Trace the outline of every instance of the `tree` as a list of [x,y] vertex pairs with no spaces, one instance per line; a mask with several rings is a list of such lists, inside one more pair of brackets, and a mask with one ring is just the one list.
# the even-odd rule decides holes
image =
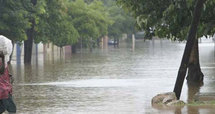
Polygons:
[[108,26],[111,25],[113,20],[110,17],[109,13],[106,9],[103,3],[104,2],[102,2],[98,0],[94,0],[93,2],[89,4],[89,8],[92,9],[89,13],[90,13],[91,16],[92,14],[92,19],[93,17],[99,30],[100,36],[99,36],[100,38],[103,34],[104,35],[108,34]]
[[171,3],[171,0],[149,0],[151,1],[147,0],[117,0],[117,3],[121,5],[121,6],[125,11],[129,11],[136,19],[138,26],[139,29],[144,30],[145,34],[145,37],[150,39],[151,38],[153,34],[151,34],[157,26],[155,25],[161,25],[163,22],[163,15],[164,11],[168,8]]
[[79,35],[77,31],[71,22],[72,20],[70,16],[69,18],[68,11],[68,7],[66,6],[67,2],[63,0],[47,0],[46,3],[47,4],[45,8],[46,12],[45,14],[40,15],[40,20],[38,24],[38,29],[36,32],[36,38],[37,42],[43,41],[42,42],[44,43],[51,42],[57,46],[62,47],[67,45],[71,45],[77,42],[78,40]]
[[[195,40],[191,40],[192,43],[187,46],[186,45],[185,52],[183,58],[187,58],[186,59],[186,61],[182,60],[182,63],[179,71],[178,76],[182,81],[183,79],[183,75],[186,75],[188,65],[187,61],[188,62],[192,60],[190,57],[191,52],[190,49],[194,49],[197,50],[197,53],[191,55],[196,55],[195,58],[198,58],[194,61],[199,63],[193,64],[189,64],[191,65],[189,66],[196,65],[194,69],[199,71],[196,77],[198,76],[197,81],[201,81],[202,81],[203,77],[200,67],[198,57],[198,46],[193,46],[194,42],[198,43],[197,42],[197,39],[192,37],[194,36],[195,38],[196,34],[195,34],[197,30],[198,30],[198,32],[197,37],[199,37],[205,35],[211,35],[212,31],[214,31],[213,27],[209,28],[207,26],[208,31],[201,31],[206,27],[206,23],[209,23],[214,22],[210,19],[206,20],[201,19],[200,21],[199,28],[200,29],[197,29],[198,21],[193,25],[190,24],[192,19],[194,20],[199,18],[200,19],[200,15],[195,16],[195,15],[193,17],[193,12],[194,8],[199,7],[197,4],[195,7],[195,1],[193,0],[187,0],[189,1],[181,0],[170,1],[160,0],[161,1],[153,0],[149,1],[145,0],[140,1],[140,0],[133,1],[129,0],[130,1],[121,0],[117,0],[118,2],[124,6],[130,8],[127,10],[132,11],[132,12],[137,19],[141,29],[142,27],[149,34],[151,30],[155,32],[159,37],[165,37],[177,40],[182,40],[186,39],[186,35],[189,29],[191,31],[188,36],[187,39],[193,39]],[[207,17],[211,17],[213,13],[213,9],[212,11],[207,10],[209,12],[204,12],[208,9],[212,9],[212,7],[210,7],[214,4],[214,0],[209,2],[205,2],[203,14]],[[177,84],[176,83],[177,88],[176,86],[174,90],[175,91],[178,98],[180,98],[181,88],[179,88],[183,85]],[[194,70],[190,66],[189,70],[188,74],[192,74],[193,76]],[[203,5],[204,1],[200,1],[201,3],[199,4]],[[202,12],[200,8],[198,13],[195,14],[200,14],[199,12]],[[187,78],[190,79],[196,79],[194,78]],[[192,81],[196,81],[197,80],[190,80]],[[190,42],[190,41],[187,41],[187,43]],[[183,68],[183,73],[181,73],[182,71]],[[191,27],[194,26],[193,28]]]
[[97,39],[103,35],[107,34],[107,29],[110,22],[108,16],[107,11],[106,13],[103,7],[104,7],[102,2],[96,0],[96,1],[91,2],[88,4],[86,3],[82,0],[78,0],[74,1],[71,1],[68,7],[69,7],[68,13],[70,16],[72,20],[71,21],[78,32],[80,36],[79,41],[85,45],[86,47],[90,47],[91,51],[92,50],[92,46],[96,41]]
[[15,0],[17,1],[11,0],[0,0],[0,34],[5,36],[9,38],[11,40],[15,42],[16,41],[21,41],[27,39],[27,37],[25,31],[26,29],[30,27],[30,24],[27,18],[24,17],[27,15],[27,11],[22,7],[22,0]]
[[[151,33],[153,32],[158,36],[161,38],[169,38],[169,39],[182,41],[183,40],[187,40],[187,34],[190,27],[191,19],[192,21],[193,12],[195,5],[195,0],[174,0],[176,1],[168,0],[159,0],[161,1],[153,0],[148,1],[146,0],[129,1],[123,0],[117,0],[123,7],[128,8],[127,10],[131,11],[136,18],[140,29],[143,29],[146,33],[146,37],[150,38],[152,35]],[[215,5],[215,1],[207,1],[204,6],[202,19],[201,17],[200,22],[200,23],[198,27],[197,38],[204,36],[208,37],[208,35],[212,36],[214,32],[214,26],[213,28],[214,23],[213,19],[214,11],[213,5]],[[200,67],[199,58],[198,46],[198,41],[194,41],[197,42],[194,47],[190,58],[190,62],[188,66],[188,74],[187,79],[188,81],[199,82],[203,82],[203,74]]]
[[27,63],[31,63],[32,49],[33,42],[35,37],[35,30],[36,30],[39,19],[39,16],[38,15],[45,13],[44,9],[45,5],[45,1],[41,1],[33,0],[30,1],[26,0],[22,0],[22,5],[24,9],[28,12],[28,15],[26,16],[30,23],[31,23],[31,27],[30,28],[26,30],[27,38],[24,42],[24,61],[25,65]]
[[[22,7],[22,0],[12,1],[14,0],[0,0],[0,34],[5,36],[11,40],[12,40],[13,46],[16,41],[21,41],[27,39],[27,37],[25,31],[27,29],[30,27],[30,24],[27,18],[24,17],[27,15],[27,11]],[[11,62],[12,56],[12,55],[11,53],[10,60]]]
[[[87,4],[90,4],[90,7],[100,12],[100,14],[93,13],[97,15],[97,16],[100,15],[99,17],[105,17],[106,20],[111,20],[109,21],[110,22],[106,21],[108,25],[108,28],[106,24],[105,26],[103,21],[100,25],[102,25],[108,29],[107,32],[107,33],[104,34],[104,33],[101,35],[108,35],[109,37],[110,38],[115,40],[113,41],[116,41],[120,39],[124,33],[130,34],[135,32],[135,28],[134,27],[135,23],[135,19],[127,12],[125,12],[122,8],[118,7],[115,0],[85,0]],[[104,20],[103,18],[102,20]],[[96,22],[98,22],[97,20]],[[101,30],[100,28],[99,30]],[[94,7],[91,7],[92,6]]]
[[178,73],[177,79],[175,84],[174,91],[176,94],[176,96],[179,100],[180,98],[181,92],[185,76],[186,76],[187,67],[188,67],[189,60],[191,53],[193,47],[196,39],[197,30],[200,19],[203,6],[203,5],[206,0],[197,0],[195,7],[194,14],[192,21],[192,23],[189,31],[188,38],[185,49],[182,59],[180,67]]
[[67,2],[68,1],[62,0],[47,0],[43,1],[31,0],[31,2],[23,3],[25,8],[29,13],[28,17],[30,21],[31,25],[31,28],[27,30],[28,41],[27,39],[25,42],[25,55],[24,62],[26,63],[30,63],[31,61],[32,47],[33,42],[37,43],[42,42],[44,43],[51,42],[56,45],[60,47],[62,47],[66,45],[70,45],[76,43],[79,36],[78,32],[76,30],[71,22],[71,18],[68,14],[68,7],[66,6]]
[[113,39],[118,40],[120,37],[121,39],[122,34],[125,33],[130,34],[135,32],[135,20],[129,13],[124,11],[122,8],[118,7],[115,1],[111,0],[107,1],[106,0],[106,5],[108,12],[109,10],[110,15],[110,17],[113,21],[113,22],[108,28],[108,36]]

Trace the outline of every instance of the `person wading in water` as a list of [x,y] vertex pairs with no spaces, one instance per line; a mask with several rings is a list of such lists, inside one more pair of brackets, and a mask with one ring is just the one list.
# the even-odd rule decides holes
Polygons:
[[10,76],[8,66],[7,62],[5,62],[5,57],[2,51],[0,51],[0,114],[1,114],[7,110],[9,113],[10,114],[15,114],[16,112],[16,106],[14,102],[13,103],[12,94],[11,74]]

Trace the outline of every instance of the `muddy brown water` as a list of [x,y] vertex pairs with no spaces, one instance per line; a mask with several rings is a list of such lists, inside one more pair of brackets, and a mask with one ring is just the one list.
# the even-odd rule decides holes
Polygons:
[[[65,54],[61,57],[57,54],[45,54],[39,53],[38,56],[33,56],[32,65],[16,64],[16,60],[12,62],[12,68],[15,79],[13,91],[14,91],[14,99],[17,105],[18,114],[214,114],[215,110],[215,106],[189,106],[174,108],[152,107],[151,104],[151,98],[159,93],[168,92],[173,90],[184,47],[184,43],[173,42],[166,40],[143,41],[139,40],[136,43],[136,49],[132,51],[130,43],[121,43],[120,48],[96,49],[91,53],[87,50],[78,51],[78,53],[71,56],[69,54]],[[200,87],[193,86],[188,87],[185,80],[182,92],[181,99],[187,102],[192,99],[194,94],[197,92],[215,92],[215,70],[214,43],[200,43],[200,57],[202,70],[205,76],[204,85]]]

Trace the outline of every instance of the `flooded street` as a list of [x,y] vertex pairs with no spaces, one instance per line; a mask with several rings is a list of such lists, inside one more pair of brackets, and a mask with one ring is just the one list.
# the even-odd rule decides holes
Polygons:
[[[62,57],[57,58],[56,55],[49,57],[40,53],[33,60],[32,65],[16,64],[15,60],[12,64],[12,68],[15,80],[13,92],[14,92],[14,97],[18,110],[17,114],[203,114],[213,114],[215,110],[214,106],[204,106],[200,107],[194,106],[187,106],[180,108],[174,108],[164,109],[158,107],[154,109],[151,105],[151,101],[152,97],[159,93],[168,92],[173,91],[174,86],[179,66],[181,61],[182,55],[185,45],[184,43],[173,42],[166,40],[161,40],[147,41],[137,40],[135,50],[131,50],[132,45],[125,43],[121,43],[119,48],[113,48],[112,46],[107,49],[96,49],[91,53],[87,50],[83,50],[81,54],[79,51],[71,56],[66,54]],[[205,75],[204,84],[201,88],[187,88],[186,80],[184,84],[181,99],[187,102],[195,92],[215,92],[215,60],[214,43],[200,43],[200,56],[202,71]]]

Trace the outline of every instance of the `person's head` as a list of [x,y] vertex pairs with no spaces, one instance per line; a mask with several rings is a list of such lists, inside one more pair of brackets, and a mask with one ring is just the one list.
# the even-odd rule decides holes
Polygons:
[[2,51],[0,51],[0,75],[4,74],[5,68],[5,57]]

